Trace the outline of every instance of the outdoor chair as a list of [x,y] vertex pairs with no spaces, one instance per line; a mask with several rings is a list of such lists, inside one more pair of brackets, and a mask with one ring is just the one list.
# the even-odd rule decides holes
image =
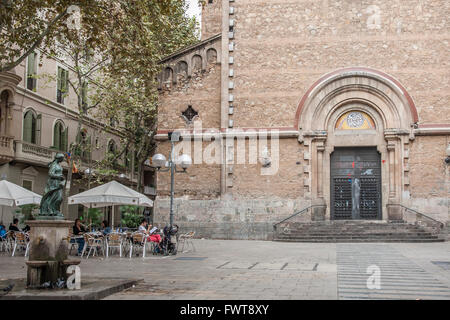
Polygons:
[[180,244],[181,243],[182,243],[182,247],[181,252],[184,252],[184,248],[186,244],[188,249],[190,245],[191,246],[193,251],[196,251],[194,244],[192,240],[195,234],[195,231],[180,235],[177,245],[177,252]]
[[14,256],[16,252],[17,249],[21,249],[25,250],[25,252],[24,256],[26,257],[28,256],[29,246],[29,242],[27,237],[25,233],[21,232],[15,232],[14,235],[14,240],[12,256]]
[[137,249],[138,250],[142,249],[142,254],[144,259],[146,254],[147,237],[146,235],[140,232],[136,232],[131,235],[130,248],[129,255],[130,259],[132,257],[133,249]]
[[128,255],[131,247],[131,244],[132,232],[126,232],[121,236],[123,237],[122,244],[122,250],[124,255]]
[[0,252],[11,252],[12,245],[11,244],[13,240],[11,233],[13,233],[13,231],[9,231],[2,237],[0,237]]
[[104,251],[103,242],[101,238],[97,238],[92,234],[86,233],[82,236],[84,236],[84,241],[85,241],[83,250],[81,256],[82,258],[84,254],[88,249],[88,252],[86,258],[87,260],[89,256],[92,251],[93,255],[93,256],[98,255],[98,249],[101,249],[104,255]]
[[71,228],[69,228],[69,234],[67,238],[68,244],[69,254],[70,256],[73,248],[77,249],[78,247],[78,242],[76,240],[77,236],[76,238],[73,233],[73,229]]
[[119,256],[122,257],[122,250],[123,238],[122,234],[114,232],[112,232],[106,236],[106,242],[105,240],[106,248],[106,257],[109,257],[109,253],[110,249],[119,248]]

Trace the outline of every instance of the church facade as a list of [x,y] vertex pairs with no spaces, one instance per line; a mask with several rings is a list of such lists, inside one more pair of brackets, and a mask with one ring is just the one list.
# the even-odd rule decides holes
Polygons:
[[[302,216],[305,221],[330,220],[371,220],[390,221],[407,220],[407,212],[419,212],[435,220],[447,223],[450,217],[450,167],[446,161],[450,148],[450,31],[449,25],[450,3],[442,0],[387,1],[271,0],[208,0],[202,6],[202,42],[181,50],[163,60],[165,67],[160,77],[160,100],[158,114],[157,152],[169,156],[171,144],[167,133],[178,130],[183,138],[175,144],[177,153],[188,153],[194,162],[186,172],[175,174],[174,221],[185,229],[194,230],[202,237],[233,239],[270,239],[274,224],[304,209],[310,209]],[[154,211],[154,224],[167,223],[169,214],[170,174],[159,172],[157,176],[157,194]]]

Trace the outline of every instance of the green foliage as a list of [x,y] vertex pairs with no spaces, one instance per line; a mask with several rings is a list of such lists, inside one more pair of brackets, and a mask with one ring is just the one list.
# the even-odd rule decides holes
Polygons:
[[87,225],[91,223],[93,224],[91,225],[98,227],[100,226],[103,219],[103,212],[101,209],[95,208],[89,208],[86,215],[79,218],[81,220],[83,224]]
[[[28,204],[26,205],[20,206],[19,208],[15,210],[14,214],[14,218],[18,218],[21,225],[25,223],[25,221],[30,220],[34,220],[35,218],[34,211],[39,208],[39,206],[35,204]],[[35,211],[36,215],[39,213]]]
[[[139,171],[154,147],[153,137],[156,131],[156,122],[158,94],[156,78],[163,66],[160,62],[164,57],[188,45],[198,42],[198,24],[195,18],[186,17],[187,0],[85,0],[81,1],[65,0],[0,0],[0,72],[10,70],[22,62],[34,49],[39,48],[44,51],[44,55],[62,58],[71,68],[66,84],[77,97],[78,105],[78,125],[76,129],[77,136],[92,116],[108,125],[111,118],[120,119],[120,123],[113,128],[107,125],[102,130],[104,134],[113,134],[121,136],[120,150],[92,166],[98,172],[102,172],[102,179],[116,175],[119,159],[123,160],[126,150],[134,152],[136,165]],[[68,150],[73,156],[69,166],[91,151],[91,145],[76,140]],[[67,10],[73,4],[80,8],[81,21],[79,29],[70,28]],[[57,80],[57,75],[47,75],[52,84]],[[67,179],[71,183],[71,170]],[[139,175],[138,181],[143,181]]]
[[139,226],[143,216],[140,212],[139,207],[135,206],[121,206],[120,208],[122,220],[121,218],[121,224],[129,228],[136,228]]
[[90,23],[88,30],[90,37],[90,43],[93,45],[100,45],[105,26],[105,22],[111,18],[111,14],[106,14],[106,8],[112,5],[109,0],[85,0],[81,1],[65,0],[41,0],[37,1],[25,0],[2,0],[0,3],[0,72],[11,70],[27,57],[30,52],[37,48],[44,47],[52,49],[57,42],[57,36],[61,35],[65,37],[70,38],[73,33],[68,26],[69,17],[68,10],[71,5],[77,5],[80,10],[83,21]]

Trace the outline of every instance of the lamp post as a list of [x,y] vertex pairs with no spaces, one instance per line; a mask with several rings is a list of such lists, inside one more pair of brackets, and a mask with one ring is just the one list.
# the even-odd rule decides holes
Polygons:
[[446,149],[446,153],[447,157],[445,158],[445,162],[446,164],[450,164],[450,144],[449,144]]
[[[175,173],[185,173],[187,168],[191,166],[192,160],[189,155],[183,154],[175,160],[174,151],[175,142],[178,142],[180,139],[180,132],[169,132],[168,135],[171,142],[171,150],[168,162],[165,156],[161,154],[157,154],[153,155],[152,160],[152,166],[156,168],[160,172],[170,172],[171,179],[170,200],[170,228],[173,224],[173,210],[174,188],[174,177]],[[177,170],[177,165],[178,165],[184,170]],[[165,166],[165,170],[161,168]]]

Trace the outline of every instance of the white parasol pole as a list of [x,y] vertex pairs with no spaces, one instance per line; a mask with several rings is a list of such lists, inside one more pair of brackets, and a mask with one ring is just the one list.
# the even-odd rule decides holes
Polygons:
[[115,207],[113,204],[111,207],[111,230],[114,230],[114,211]]

